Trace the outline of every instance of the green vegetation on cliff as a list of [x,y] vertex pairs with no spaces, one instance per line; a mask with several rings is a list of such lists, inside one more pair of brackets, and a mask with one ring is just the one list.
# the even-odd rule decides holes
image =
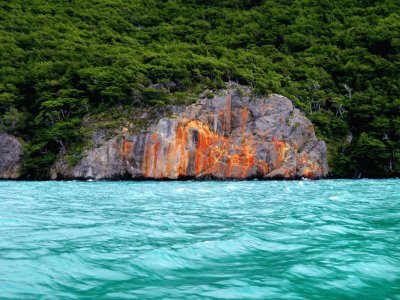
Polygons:
[[44,174],[61,149],[82,149],[82,138],[85,134],[81,119],[87,114],[97,115],[109,110],[123,110],[127,107],[161,106],[187,102],[206,88],[221,89],[228,80],[252,86],[256,94],[281,93],[292,99],[315,124],[319,136],[329,143],[331,176],[359,176],[382,177],[399,175],[400,168],[400,2],[393,0],[334,0],[227,0],[223,1],[179,0],[61,0],[14,0],[0,2],[0,128],[27,140],[25,166],[27,174]]

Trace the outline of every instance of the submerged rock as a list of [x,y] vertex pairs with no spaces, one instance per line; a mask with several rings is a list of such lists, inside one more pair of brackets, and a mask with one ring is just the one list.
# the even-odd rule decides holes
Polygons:
[[22,150],[22,146],[16,137],[5,133],[0,133],[0,179],[17,179],[20,175],[21,164]]
[[185,108],[179,107],[172,108],[173,117],[164,117],[144,132],[137,134],[130,134],[125,130],[99,147],[86,151],[83,158],[74,168],[70,168],[61,160],[54,165],[52,171],[52,178],[108,179],[128,178],[157,179],[182,179],[186,178],[211,179],[283,178],[287,179],[302,178],[325,178],[328,172],[326,143],[316,138],[313,125],[287,98],[275,94],[263,99],[253,99],[247,96],[241,96],[234,90],[228,90],[224,96],[218,96],[211,99],[200,99],[197,103]]

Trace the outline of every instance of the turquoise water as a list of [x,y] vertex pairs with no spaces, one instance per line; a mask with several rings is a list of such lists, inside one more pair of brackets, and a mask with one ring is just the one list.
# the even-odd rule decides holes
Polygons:
[[0,299],[7,299],[272,299],[400,299],[400,180],[332,180],[325,181],[175,182],[22,182],[0,181]]

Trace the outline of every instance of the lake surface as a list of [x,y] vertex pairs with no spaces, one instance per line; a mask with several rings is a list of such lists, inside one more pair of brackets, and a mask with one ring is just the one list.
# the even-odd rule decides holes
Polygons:
[[22,182],[0,181],[0,299],[124,299],[387,299],[400,299],[400,180],[343,180],[309,181],[187,182]]

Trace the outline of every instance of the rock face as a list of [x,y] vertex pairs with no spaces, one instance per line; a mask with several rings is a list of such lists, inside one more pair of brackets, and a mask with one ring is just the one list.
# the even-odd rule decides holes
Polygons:
[[0,133],[0,179],[17,179],[20,175],[20,166],[22,154],[22,148],[21,144],[14,136],[4,133]]
[[126,178],[149,179],[183,179],[187,178],[206,179],[227,179],[274,178],[290,179],[299,178],[324,178],[328,172],[326,142],[317,140],[312,123],[297,109],[293,107],[291,100],[279,95],[272,95],[264,100],[241,96],[234,90],[230,90],[223,96],[219,96],[212,99],[202,99],[196,104],[186,107],[174,107],[172,111],[174,116],[160,119],[145,132],[133,135],[125,131],[97,148],[85,152],[84,158],[73,169],[67,168],[61,160],[53,167],[52,178],[111,179]]

